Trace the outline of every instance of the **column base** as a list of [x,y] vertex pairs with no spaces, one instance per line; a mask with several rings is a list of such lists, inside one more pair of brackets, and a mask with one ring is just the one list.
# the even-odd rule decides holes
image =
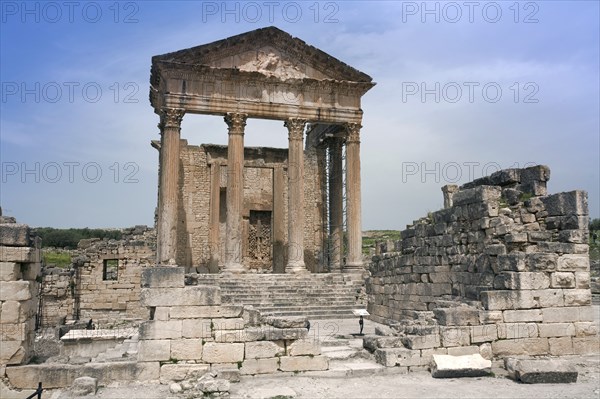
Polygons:
[[344,265],[342,269],[343,273],[350,273],[362,271],[364,270],[364,264],[361,262],[358,262],[354,263],[349,263]]
[[308,271],[305,266],[304,262],[299,262],[295,263],[289,263],[286,265],[285,272],[287,274],[301,274],[308,273]]
[[243,273],[247,270],[246,269],[241,263],[233,263],[229,264],[226,264],[223,269],[222,273],[229,273],[236,274]]

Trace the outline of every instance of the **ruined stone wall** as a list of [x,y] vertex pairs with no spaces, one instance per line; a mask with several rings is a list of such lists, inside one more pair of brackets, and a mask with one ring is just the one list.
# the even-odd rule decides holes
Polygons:
[[42,309],[39,322],[41,327],[54,327],[58,325],[65,319],[74,320],[75,302],[74,294],[75,282],[74,276],[75,272],[74,268],[63,269],[55,267],[43,267],[42,272],[41,293]]
[[427,349],[475,345],[484,345],[496,356],[519,354],[574,354],[597,350],[598,339],[593,317],[589,279],[587,194],[577,191],[547,195],[546,186],[550,171],[547,167],[505,170],[465,185],[448,198],[448,208],[432,213],[403,230],[399,253],[375,257],[370,267],[372,275],[367,282],[368,308],[372,320],[399,326],[398,333],[408,337],[420,328],[406,328],[406,324],[427,324],[427,329],[413,349]]
[[153,267],[143,271],[141,301],[150,310],[150,320],[140,325],[138,361],[146,370],[159,369],[159,378],[162,383],[184,380],[192,375],[208,371],[231,370],[247,375],[292,371],[328,370],[328,358],[322,354],[319,341],[307,338],[308,332],[305,318],[277,318],[263,319],[258,311],[240,306],[221,304],[220,288],[216,286],[184,286],[184,267]]
[[[35,317],[38,305],[38,293],[39,287],[38,280],[41,268],[41,253],[39,240],[30,237],[30,230],[27,225],[17,224],[13,218],[3,217],[0,210],[0,368],[10,365],[24,364],[31,358],[35,337]],[[5,372],[0,372],[1,377]]]

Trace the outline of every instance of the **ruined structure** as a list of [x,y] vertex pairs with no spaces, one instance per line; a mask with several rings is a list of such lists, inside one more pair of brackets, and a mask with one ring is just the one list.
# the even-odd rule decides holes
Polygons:
[[598,333],[593,316],[589,278],[587,193],[576,191],[548,195],[546,185],[551,171],[544,165],[529,168],[503,170],[459,187],[443,188],[446,208],[417,221],[401,233],[400,252],[375,258],[371,266],[372,276],[367,280],[368,308],[372,320],[394,326],[396,339],[367,339],[364,344],[375,352],[380,362],[389,366],[399,365],[404,367],[428,365],[432,354],[461,354],[477,352],[488,358],[515,355],[565,355],[597,352],[599,346]]
[[[328,270],[356,270],[362,267],[361,238],[361,214],[359,137],[362,119],[361,96],[375,84],[369,76],[274,27],[268,27],[197,47],[153,57],[150,96],[151,103],[160,118],[161,142],[153,144],[159,151],[159,184],[157,230],[157,255],[159,264],[177,264],[204,271],[244,272],[249,270],[294,273]],[[199,148],[190,146],[180,138],[181,120],[187,114],[223,115],[229,132],[228,147],[203,146]],[[288,150],[244,149],[244,129],[247,118],[282,120],[288,134],[289,144]],[[345,186],[347,245],[343,244],[344,208]]]

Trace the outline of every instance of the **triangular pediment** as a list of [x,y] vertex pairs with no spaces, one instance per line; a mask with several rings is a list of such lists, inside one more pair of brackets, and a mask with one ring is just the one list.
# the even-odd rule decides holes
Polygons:
[[257,72],[269,77],[274,77],[282,80],[297,79],[333,80],[359,82],[372,82],[371,77],[297,38],[275,27],[269,27],[248,32],[212,43],[153,57],[153,63],[167,63],[180,65],[198,65],[221,69],[234,69],[245,72]]

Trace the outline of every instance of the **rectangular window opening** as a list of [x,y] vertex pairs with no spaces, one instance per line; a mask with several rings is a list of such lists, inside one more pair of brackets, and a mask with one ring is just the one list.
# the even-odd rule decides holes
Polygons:
[[103,281],[118,281],[118,273],[119,259],[103,259]]

